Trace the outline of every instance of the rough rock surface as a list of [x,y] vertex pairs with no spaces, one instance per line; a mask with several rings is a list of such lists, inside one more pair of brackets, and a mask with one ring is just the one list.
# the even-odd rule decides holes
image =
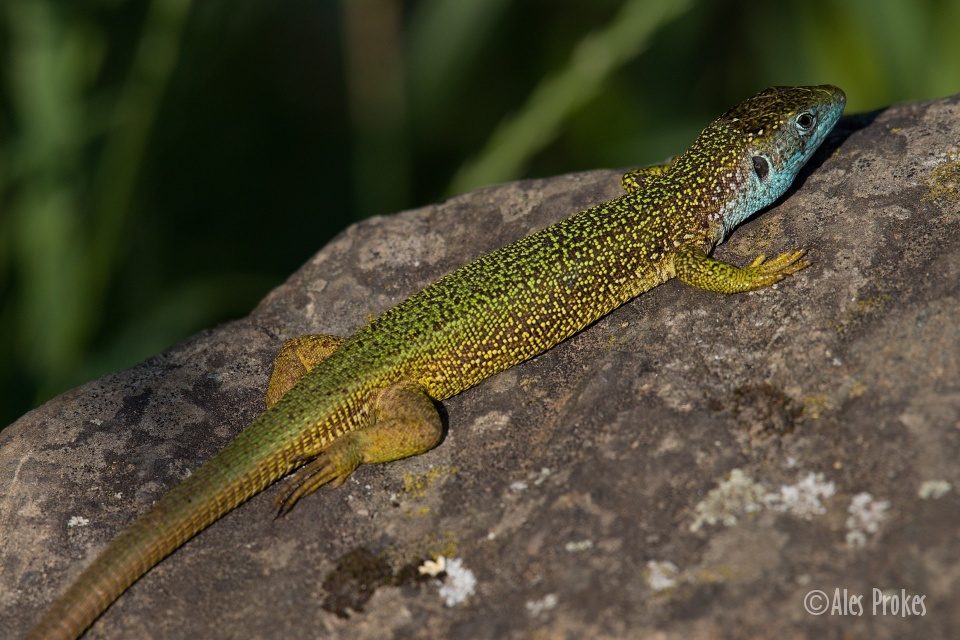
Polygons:
[[[732,261],[808,246],[814,266],[772,289],[727,298],[671,282],[643,295],[554,350],[447,402],[448,432],[440,447],[416,459],[360,469],[343,488],[311,495],[283,520],[272,518],[276,485],[234,511],[159,565],[118,600],[87,634],[91,638],[473,638],[956,637],[960,622],[960,276],[960,96],[845,119],[785,200],[738,230],[717,253]],[[422,209],[366,221],[347,229],[244,319],[210,330],[136,367],[66,392],[0,433],[0,637],[16,638],[92,556],[153,501],[216,452],[260,412],[269,363],[281,340],[305,332],[344,334],[454,267],[618,192],[617,172],[598,171],[488,188]],[[435,580],[417,579],[416,565],[442,552],[475,575],[475,593],[448,607]],[[816,588],[839,608],[834,590],[847,589],[847,615],[811,615],[804,610],[804,594]],[[903,617],[873,609],[874,589],[907,595],[912,610],[924,616]],[[450,577],[443,595],[457,596]]]

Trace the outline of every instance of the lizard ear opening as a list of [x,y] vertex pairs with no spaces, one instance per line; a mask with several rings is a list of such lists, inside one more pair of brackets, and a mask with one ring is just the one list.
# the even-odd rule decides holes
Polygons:
[[765,182],[768,176],[770,166],[768,160],[762,156],[753,156],[752,159],[754,170],[760,182]]

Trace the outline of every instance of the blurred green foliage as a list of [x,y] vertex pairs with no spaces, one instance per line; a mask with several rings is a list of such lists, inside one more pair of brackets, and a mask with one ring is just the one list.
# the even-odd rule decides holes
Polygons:
[[773,84],[835,83],[847,90],[850,112],[877,108],[895,101],[938,97],[960,91],[960,0],[812,0],[760,3],[743,0],[598,0],[590,3],[489,0],[214,1],[162,0],[3,0],[0,20],[0,427],[57,391],[145,358],[201,328],[241,315],[343,227],[362,217],[418,205],[489,182],[584,169],[655,162],[682,149],[711,117],[760,88]]

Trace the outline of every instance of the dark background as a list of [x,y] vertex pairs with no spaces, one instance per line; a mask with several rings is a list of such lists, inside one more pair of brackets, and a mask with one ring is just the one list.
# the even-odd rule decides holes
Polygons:
[[244,314],[344,226],[360,218],[425,204],[483,184],[594,168],[652,163],[681,151],[706,123],[729,106],[769,84],[835,83],[847,90],[849,112],[873,109],[898,101],[938,97],[960,91],[960,0],[716,1],[595,0],[590,2],[479,0],[204,1],[176,0],[2,0],[0,15],[0,427],[51,395],[91,378],[132,364],[202,328]]

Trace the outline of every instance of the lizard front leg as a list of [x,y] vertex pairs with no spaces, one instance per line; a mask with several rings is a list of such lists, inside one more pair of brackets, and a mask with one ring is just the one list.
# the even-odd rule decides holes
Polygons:
[[274,360],[273,367],[266,394],[266,405],[269,409],[308,372],[338,349],[345,339],[341,337],[321,334],[310,334],[296,337],[285,341]]
[[373,401],[372,419],[369,425],[344,434],[316,458],[307,464],[289,480],[277,498],[278,516],[286,515],[298,500],[328,483],[339,487],[361,463],[379,463],[392,461],[423,453],[433,448],[441,439],[443,430],[439,412],[423,386],[414,382],[401,382],[383,389]]
[[797,250],[784,253],[769,261],[761,255],[746,267],[741,267],[714,259],[697,249],[690,248],[679,252],[674,259],[675,276],[686,284],[710,291],[722,293],[737,293],[771,286],[787,276],[807,267],[811,263],[803,258],[807,250]]

